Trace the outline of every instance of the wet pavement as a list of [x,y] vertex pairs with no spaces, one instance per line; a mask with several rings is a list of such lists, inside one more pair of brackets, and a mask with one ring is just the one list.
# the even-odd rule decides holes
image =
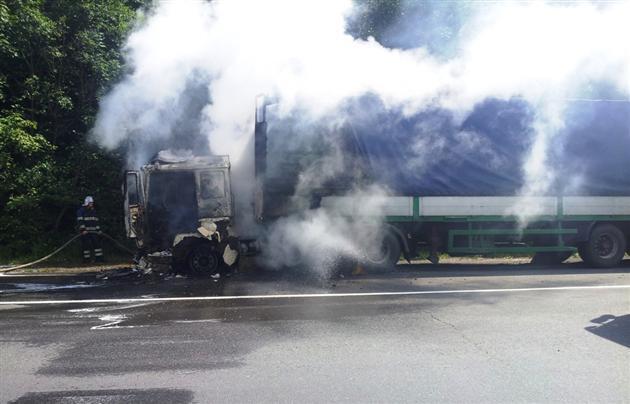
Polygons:
[[307,273],[249,272],[218,280],[177,278],[159,279],[132,276],[43,276],[0,277],[0,402],[171,402],[176,403],[199,402],[523,402],[630,402],[630,263],[627,259],[620,268],[597,270],[584,267],[581,263],[538,268],[527,265],[402,265],[392,273],[370,273],[331,280]]

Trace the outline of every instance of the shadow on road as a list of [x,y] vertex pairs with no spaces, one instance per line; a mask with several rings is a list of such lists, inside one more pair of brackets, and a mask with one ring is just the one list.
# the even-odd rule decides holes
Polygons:
[[592,320],[590,322],[597,324],[595,325],[585,327],[586,330],[596,335],[626,347],[630,348],[630,314],[615,316],[610,314],[606,314]]
[[130,403],[151,404],[159,402],[166,402],[176,404],[184,404],[192,402],[193,398],[193,392],[186,390],[162,389],[127,389],[125,390],[99,390],[79,391],[81,390],[69,391],[41,392],[29,393],[11,402],[16,404],[45,403],[108,403],[117,404]]

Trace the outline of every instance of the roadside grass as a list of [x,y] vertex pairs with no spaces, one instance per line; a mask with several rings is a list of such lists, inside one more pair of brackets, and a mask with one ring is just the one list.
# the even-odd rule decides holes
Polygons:
[[[82,257],[82,248],[80,239],[77,239],[56,255],[34,266],[22,269],[21,271],[32,269],[51,267],[56,267],[60,268],[67,267],[84,267],[95,266],[90,263],[84,264]],[[72,236],[63,239],[59,239],[55,245],[51,242],[36,244],[29,253],[18,257],[9,257],[0,255],[0,268],[3,266],[11,266],[25,264],[39,259],[49,254],[58,248]],[[127,252],[121,250],[110,241],[102,237],[101,245],[104,251],[104,256],[106,261],[106,265],[129,264],[132,262],[132,256]],[[133,250],[135,248],[126,241],[120,242]]]
[[[440,253],[439,256],[440,260],[446,260],[454,258],[479,259],[507,259],[505,260],[514,259],[530,259],[534,256],[531,254],[500,254],[496,253],[490,254],[460,255],[451,255],[447,253]],[[428,260],[429,255],[429,251],[422,251],[416,256],[410,258],[413,260]],[[577,256],[577,253],[572,256]]]

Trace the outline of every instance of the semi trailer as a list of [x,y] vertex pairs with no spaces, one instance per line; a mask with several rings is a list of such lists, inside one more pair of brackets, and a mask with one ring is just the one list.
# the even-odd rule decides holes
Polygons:
[[[628,248],[630,235],[630,197],[599,197],[595,196],[549,197],[490,197],[446,197],[394,196],[385,198],[382,208],[385,236],[378,254],[371,254],[375,262],[370,263],[390,267],[397,262],[401,254],[409,258],[417,255],[420,246],[428,246],[432,253],[445,252],[451,255],[499,255],[532,254],[535,263],[548,264],[561,263],[577,251],[586,263],[595,267],[611,267],[619,264]],[[332,196],[322,198],[323,205],[348,215],[355,215],[365,203],[361,198]],[[513,207],[523,203],[537,207],[538,213],[523,224],[521,217],[513,214]]]
[[[519,101],[493,101],[480,105],[463,124],[453,128],[451,116],[440,110],[410,118],[386,108],[380,101],[368,96],[345,106],[343,125],[334,125],[334,145],[344,149],[344,161],[332,179],[326,180],[309,189],[307,207],[327,209],[341,215],[381,226],[378,246],[368,246],[363,257],[367,265],[392,268],[402,256],[410,260],[425,249],[432,262],[438,262],[440,252],[452,255],[533,255],[533,263],[548,264],[561,263],[576,252],[589,266],[606,267],[618,265],[630,247],[630,105],[577,104],[568,116],[581,117],[581,126],[569,129],[573,132],[558,137],[566,143],[558,146],[564,153],[553,154],[557,179],[542,196],[518,196],[523,184],[521,167],[523,155],[531,146],[525,139],[530,127],[528,106]],[[300,191],[296,173],[320,157],[299,154],[293,140],[302,128],[292,117],[284,118],[273,113],[274,105],[260,98],[256,112],[255,155],[257,184],[256,215],[260,221],[272,223],[280,217],[294,213],[296,196]],[[388,196],[379,197],[377,212],[364,208],[375,203],[370,196],[352,196],[353,186],[378,183],[389,189]],[[420,166],[406,163],[424,152],[425,159]],[[302,143],[302,149],[321,149],[311,143]],[[314,138],[321,138],[326,130],[318,127]],[[419,136],[430,141],[417,143]],[[269,159],[268,153],[283,157]],[[591,117],[587,124],[583,116]],[[288,156],[295,156],[293,163]]]

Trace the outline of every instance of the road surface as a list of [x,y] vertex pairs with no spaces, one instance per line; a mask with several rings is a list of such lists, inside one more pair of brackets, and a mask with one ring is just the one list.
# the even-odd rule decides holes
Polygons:
[[598,271],[575,264],[538,268],[522,265],[489,265],[402,266],[394,273],[361,275],[328,281],[306,274],[242,274],[220,281],[173,278],[161,281],[132,278],[97,279],[93,275],[64,277],[0,277],[0,401],[23,403],[83,403],[293,402],[630,402],[630,261],[619,268]]

